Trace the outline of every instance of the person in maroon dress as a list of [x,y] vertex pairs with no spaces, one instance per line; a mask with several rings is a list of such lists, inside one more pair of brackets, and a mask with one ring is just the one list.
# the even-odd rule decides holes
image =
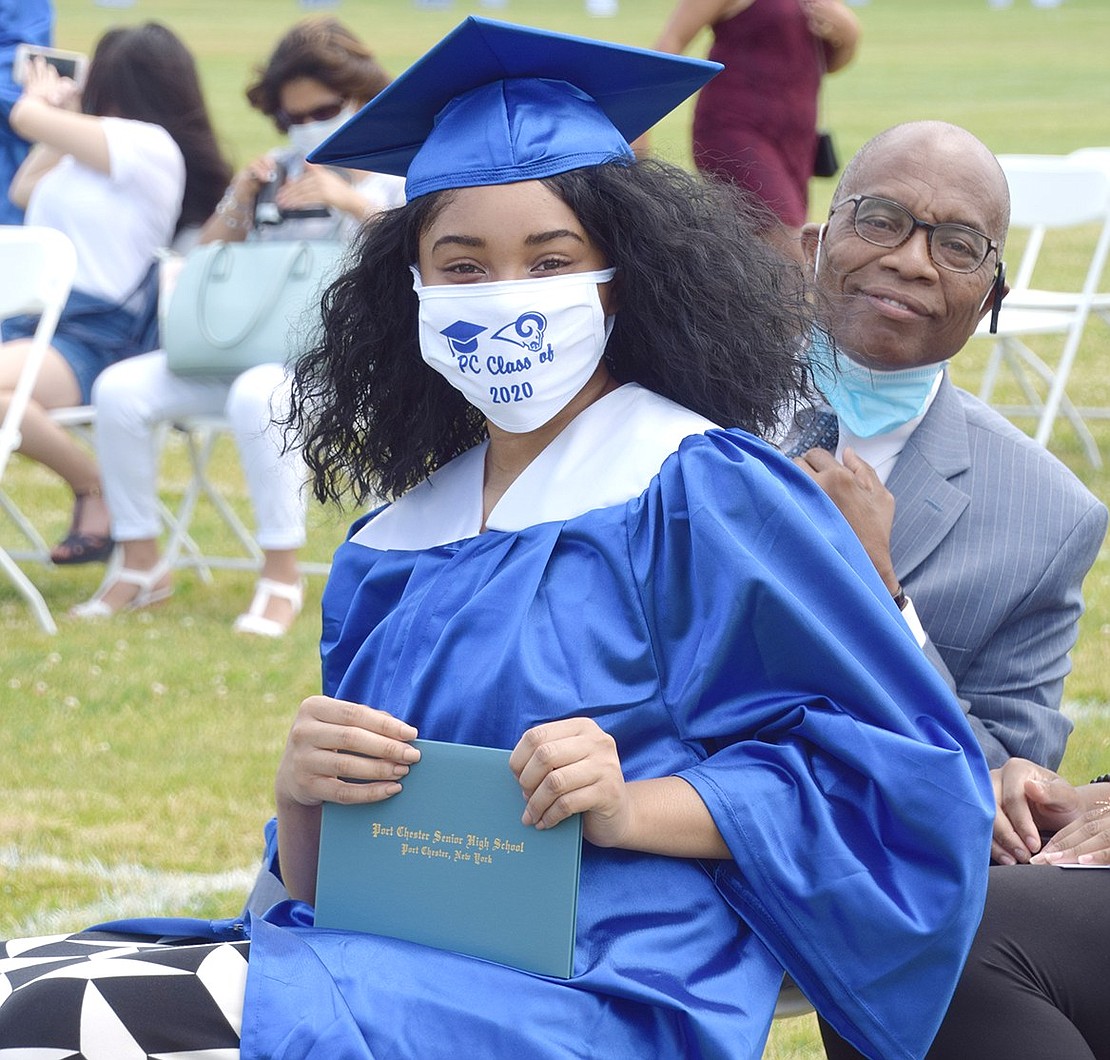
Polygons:
[[700,31],[710,26],[714,39],[708,57],[724,64],[725,69],[702,89],[696,104],[693,125],[694,162],[702,173],[733,182],[759,200],[788,229],[797,230],[807,219],[809,179],[813,174],[817,140],[818,96],[822,74],[839,70],[852,60],[859,38],[859,19],[841,0],[679,0],[653,47],[681,55]]

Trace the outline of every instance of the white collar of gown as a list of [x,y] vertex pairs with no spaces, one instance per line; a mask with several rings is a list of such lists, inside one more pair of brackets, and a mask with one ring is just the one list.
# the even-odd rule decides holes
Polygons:
[[[590,511],[624,503],[642,494],[669,455],[676,451],[683,438],[715,428],[716,424],[635,383],[625,384],[604,396],[579,413],[518,476],[493,509],[486,523],[487,529],[510,532],[546,522],[568,520]],[[379,550],[417,551],[476,536],[480,532],[486,441],[453,459],[376,516],[354,535],[351,542]]]

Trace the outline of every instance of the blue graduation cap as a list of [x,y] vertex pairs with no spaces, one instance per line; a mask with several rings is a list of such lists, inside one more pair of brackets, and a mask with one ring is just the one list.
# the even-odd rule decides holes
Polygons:
[[449,340],[449,345],[455,353],[472,353],[478,348],[477,336],[486,331],[486,327],[462,320],[458,320],[439,332]]
[[309,155],[312,162],[406,176],[407,199],[443,189],[538,179],[577,168],[634,157],[629,144],[721,70],[721,64],[470,16]]

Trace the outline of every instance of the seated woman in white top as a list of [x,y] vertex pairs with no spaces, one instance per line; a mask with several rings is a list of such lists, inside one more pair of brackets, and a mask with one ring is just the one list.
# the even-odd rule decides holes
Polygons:
[[[108,365],[156,346],[156,252],[170,243],[179,227],[199,224],[211,211],[231,171],[217,147],[192,56],[181,41],[163,25],[150,23],[107,32],[97,44],[83,90],[42,62],[32,63],[21,96],[10,112],[13,130],[36,145],[9,186],[11,200],[26,210],[26,223],[60,229],[76,244],[78,266],[73,292],[64,311],[22,425],[21,452],[59,474],[74,491],[76,501],[71,531],[51,555],[55,563],[105,561],[113,549],[96,463],[47,413],[50,409],[88,403],[94,378]],[[35,320],[22,318],[5,323],[0,361],[0,404],[6,403],[21,372]]]
[[[275,637],[285,633],[301,609],[303,594],[297,556],[305,538],[305,468],[297,452],[286,452],[283,429],[273,422],[285,414],[289,382],[280,350],[274,350],[275,362],[250,368],[236,377],[180,377],[169,370],[164,351],[151,352],[105,373],[96,385],[97,445],[115,540],[122,544],[122,566],[111,573],[92,599],[72,609],[78,617],[101,618],[161,601],[172,592],[168,566],[159,551],[160,520],[157,505],[157,428],[164,421],[193,414],[223,414],[232,424],[256,518],[256,538],[265,558],[251,607],[234,622],[237,631]],[[402,179],[304,164],[305,155],[390,82],[388,76],[362,43],[332,17],[304,19],[284,35],[247,94],[251,105],[271,118],[290,143],[253,161],[238,173],[200,235],[201,242],[253,239],[350,239],[363,219],[404,201]]]

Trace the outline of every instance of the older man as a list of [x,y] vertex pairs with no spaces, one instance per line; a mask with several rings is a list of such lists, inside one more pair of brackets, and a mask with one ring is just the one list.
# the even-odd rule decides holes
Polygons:
[[[965,129],[939,122],[915,122],[890,128],[866,144],[846,166],[825,224],[805,226],[802,244],[821,296],[820,315],[837,354],[819,331],[811,348],[816,380],[830,407],[814,410],[806,431],[793,430],[783,445],[830,496],[852,524],[928,655],[958,695],[991,766],[1018,755],[1053,768],[1060,762],[1072,724],[1060,711],[1062,688],[1082,608],[1081,585],[1106,532],[1107,510],[1058,460],[977,399],[951,384],[946,368],[987,313],[996,311],[1006,291],[1001,255],[1008,225],[1009,199],[1005,177],[992,153]],[[826,419],[836,424],[827,449],[808,446]]]

